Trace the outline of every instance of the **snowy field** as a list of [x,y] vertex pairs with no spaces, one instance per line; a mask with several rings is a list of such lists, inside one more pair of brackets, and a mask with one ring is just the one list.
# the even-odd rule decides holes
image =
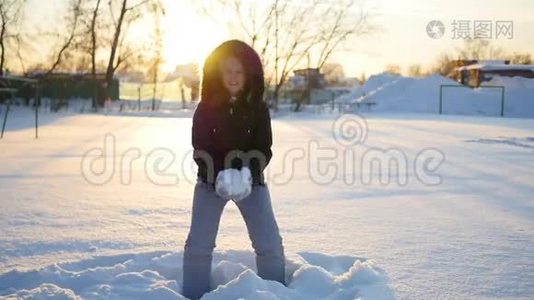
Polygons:
[[[364,118],[306,114],[273,117],[274,156],[266,174],[287,257],[288,287],[255,276],[254,257],[242,218],[233,203],[228,204],[222,218],[214,261],[213,279],[216,289],[203,299],[356,299],[532,299],[534,290],[534,119],[418,114],[374,114]],[[191,120],[187,115],[177,118],[89,115],[43,115],[39,140],[33,140],[32,120],[28,111],[15,110],[8,123],[6,135],[0,142],[0,297],[25,298],[50,296],[60,298],[101,298],[180,299],[182,251],[189,225],[195,168],[192,163],[190,142]],[[376,168],[368,161],[381,153],[398,161],[400,173],[393,172],[396,168]],[[337,129],[358,124],[355,139],[342,139]],[[356,159],[348,160],[347,149],[351,150]],[[106,160],[101,157],[98,148],[106,154]]]
[[502,114],[506,117],[534,118],[534,79],[518,77],[507,77],[495,76],[489,81],[483,81],[480,88],[471,88],[464,86],[449,78],[439,75],[432,75],[421,78],[407,77],[385,73],[372,75],[364,85],[354,88],[350,93],[343,95],[336,99],[336,103],[347,103],[370,102],[376,104],[372,110],[376,112],[439,113],[440,103],[440,86],[442,86],[442,111],[445,114],[499,116]]

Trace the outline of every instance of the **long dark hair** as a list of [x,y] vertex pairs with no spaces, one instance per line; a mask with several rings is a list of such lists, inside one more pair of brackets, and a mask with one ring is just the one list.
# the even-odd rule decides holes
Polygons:
[[210,55],[206,59],[203,69],[203,73],[201,97],[201,101],[209,102],[211,104],[217,105],[230,98],[230,94],[223,85],[221,72],[219,68],[219,63],[223,60],[229,57],[234,57],[240,61],[244,68],[245,74],[245,85],[243,90],[238,96],[238,101],[249,104],[255,103],[259,101],[263,101],[264,87],[264,76],[263,67],[259,56],[255,50],[243,41],[237,40],[230,40],[224,42],[214,49]]

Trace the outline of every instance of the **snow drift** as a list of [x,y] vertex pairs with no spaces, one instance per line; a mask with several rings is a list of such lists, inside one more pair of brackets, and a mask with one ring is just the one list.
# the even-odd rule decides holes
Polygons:
[[[180,293],[182,278],[182,252],[150,252],[146,253],[95,257],[91,259],[76,262],[56,264],[37,270],[22,272],[16,270],[0,275],[0,296],[19,298],[84,299],[122,299],[127,298],[150,299],[185,299]],[[212,277],[213,291],[204,295],[203,299],[352,299],[360,297],[366,299],[392,299],[393,295],[387,286],[387,281],[383,272],[373,261],[349,256],[330,256],[325,254],[304,252],[299,254],[294,260],[288,259],[286,265],[287,287],[277,282],[264,280],[256,275],[253,253],[248,251],[226,251],[214,253]]]
[[444,114],[488,115],[499,116],[501,112],[501,88],[489,88],[488,86],[504,86],[504,116],[519,117],[534,117],[534,80],[517,77],[504,77],[496,76],[488,82],[484,82],[481,88],[472,89],[461,85],[449,78],[438,75],[433,75],[423,78],[414,78],[384,73],[371,76],[365,84],[356,88],[351,93],[338,97],[335,102],[349,104],[370,102],[375,104],[372,111],[384,112],[435,113],[439,113],[440,103],[440,86],[448,85],[442,89],[442,109]]

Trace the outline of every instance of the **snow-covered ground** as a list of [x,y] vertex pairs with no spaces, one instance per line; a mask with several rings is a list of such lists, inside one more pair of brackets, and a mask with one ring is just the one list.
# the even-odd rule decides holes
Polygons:
[[[405,77],[386,73],[371,76],[365,84],[357,87],[351,92],[336,99],[336,103],[349,103],[368,102],[375,103],[371,110],[379,112],[440,113],[440,86],[444,86],[441,94],[443,114],[477,115],[500,116],[502,112],[507,117],[521,117],[534,118],[534,79],[518,77],[507,77],[495,76],[491,80],[482,83],[482,87],[473,89],[459,84],[449,78],[438,75],[433,75],[422,78]],[[504,107],[502,107],[502,91],[501,86],[504,90]]]
[[[273,204],[284,241],[287,258],[288,287],[256,277],[253,255],[243,221],[235,205],[230,201],[222,218],[214,261],[213,283],[217,286],[205,299],[352,299],[359,297],[366,299],[531,299],[534,289],[534,120],[442,115],[371,113],[364,117],[304,114],[273,117],[274,156],[267,173]],[[4,139],[0,140],[0,296],[25,297],[51,295],[60,298],[106,298],[180,299],[182,249],[189,226],[195,168],[191,159],[190,135],[191,117],[167,118],[106,115],[41,114],[40,139],[34,140],[30,111],[14,109]],[[366,159],[381,154],[399,159],[401,173],[396,175],[389,168],[378,170]],[[352,125],[368,131],[356,131],[354,139],[345,140],[340,133]],[[348,161],[347,149],[352,149],[355,159]],[[99,149],[106,153],[107,160],[101,159]],[[291,164],[291,157],[302,157]]]

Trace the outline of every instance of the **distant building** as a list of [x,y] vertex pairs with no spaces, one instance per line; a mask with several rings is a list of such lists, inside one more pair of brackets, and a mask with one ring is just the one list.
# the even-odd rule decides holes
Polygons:
[[289,83],[290,89],[295,90],[318,89],[324,88],[326,82],[325,79],[325,75],[320,72],[319,68],[306,68],[304,69],[299,69],[294,71],[294,76],[289,78]]
[[[64,99],[81,98],[92,99],[94,91],[94,86],[92,74],[88,73],[53,73],[49,74],[45,73],[32,73],[25,76],[34,79],[38,79],[41,86],[41,96],[56,99]],[[119,99],[119,79],[114,78],[108,90],[108,96],[113,100]],[[98,73],[96,76],[96,84],[98,84],[101,89],[106,88],[105,75],[104,73]]]
[[303,69],[294,70],[294,76],[290,77],[281,93],[282,99],[290,99],[294,102],[297,102],[303,104],[322,104],[333,101],[336,98],[351,91],[356,84],[357,86],[357,80],[349,78],[343,80],[343,86],[328,86],[325,78],[325,74],[321,73],[318,68],[307,68]]
[[310,104],[323,104],[329,102],[333,102],[337,97],[351,92],[352,88],[346,87],[328,87],[321,89],[312,89],[310,97]]
[[[185,85],[189,90],[189,100],[198,100],[200,95],[200,74],[198,65],[194,63],[189,63],[191,64],[177,65],[175,69],[172,73],[168,74],[165,81],[170,81],[179,80],[180,83]],[[186,98],[185,94],[183,94],[182,99]]]
[[322,91],[326,85],[325,75],[321,73],[318,68],[306,68],[304,69],[299,69],[294,71],[294,75],[288,79],[287,86],[287,96],[297,103],[305,104],[309,104],[316,103],[316,95]]
[[522,65],[510,64],[510,61],[506,60],[459,60],[454,62],[455,67],[449,76],[464,85],[467,85],[473,87],[479,87],[482,82],[491,80],[495,76],[501,76],[512,77],[517,76],[527,78],[534,78],[534,65]]
[[[19,76],[0,76],[0,91],[13,90],[13,92],[8,93],[4,92],[0,93],[0,104],[6,100],[14,98],[23,99],[25,105],[29,104],[31,99],[37,97],[37,85],[39,88],[39,98],[51,98],[58,107],[68,104],[68,100],[77,98],[88,99],[93,99],[95,84],[97,85],[97,98],[103,106],[104,100],[104,90],[106,86],[105,74],[96,74],[96,82],[93,81],[92,74],[86,73],[56,73],[34,72]],[[119,99],[119,82],[115,77],[108,89],[108,95],[110,99],[115,100]]]

